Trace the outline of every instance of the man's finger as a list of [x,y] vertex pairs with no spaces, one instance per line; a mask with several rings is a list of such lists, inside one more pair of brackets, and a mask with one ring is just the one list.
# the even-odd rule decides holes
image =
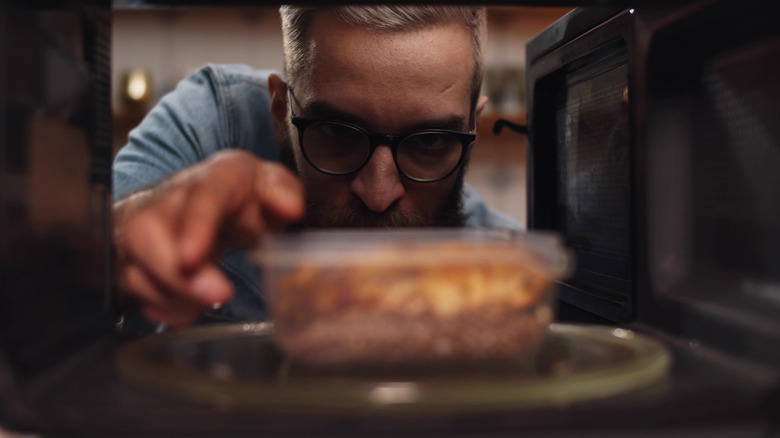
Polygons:
[[185,284],[181,275],[182,269],[175,237],[172,229],[165,219],[152,209],[147,208],[139,212],[126,223],[123,240],[127,259],[134,262],[164,288],[168,290],[183,292]]
[[197,271],[189,280],[189,289],[192,293],[192,299],[196,302],[203,308],[210,308],[215,306],[219,306],[231,300],[233,295],[233,286],[217,267],[211,264],[207,264]]
[[296,221],[302,218],[304,213],[304,190],[303,185],[299,179],[285,167],[278,163],[258,161],[257,166],[258,177],[255,181],[256,185],[255,189],[262,206],[264,215],[272,215],[279,219],[286,221]]
[[[207,259],[218,238],[225,239],[235,244],[240,243],[249,244],[265,230],[265,217],[271,216],[285,222],[297,220],[303,215],[303,189],[301,184],[291,172],[279,164],[265,162],[243,154],[236,153],[223,155],[203,169],[203,179],[193,184],[182,213],[181,246],[181,258],[185,267],[191,268],[199,266]],[[238,242],[238,236],[244,240]]]
[[207,259],[210,251],[215,244],[219,233],[226,216],[229,212],[225,211],[228,207],[225,200],[216,188],[203,185],[193,189],[181,214],[181,228],[179,238],[180,245],[178,249],[184,268],[190,268],[197,267]]
[[215,266],[208,265],[195,274],[190,280],[191,295],[183,294],[164,290],[145,272],[137,264],[131,264],[124,269],[122,286],[132,293],[133,297],[139,301],[145,315],[153,321],[164,322],[169,325],[178,325],[182,322],[192,321],[192,314],[196,315],[204,310],[222,305],[232,299],[232,285]]
[[129,263],[123,268],[123,272],[120,274],[121,282],[120,287],[124,290],[130,292],[134,298],[143,303],[158,306],[162,305],[166,300],[165,295],[160,289],[158,284],[152,281],[143,269],[135,263]]
[[196,267],[203,263],[208,257],[211,249],[215,246],[217,238],[228,218],[238,214],[246,203],[250,201],[254,178],[252,161],[256,160],[247,154],[234,151],[230,151],[213,156],[192,173],[187,199],[181,212],[180,249],[181,258],[185,266],[189,268]]

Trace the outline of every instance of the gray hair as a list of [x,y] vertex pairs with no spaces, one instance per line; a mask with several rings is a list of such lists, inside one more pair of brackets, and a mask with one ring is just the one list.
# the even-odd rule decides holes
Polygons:
[[[484,7],[450,6],[432,6],[401,5],[397,6],[346,6],[330,8],[346,23],[380,31],[390,32],[411,31],[440,24],[460,23],[468,29],[472,37],[474,53],[474,73],[472,79],[472,106],[476,103],[482,82],[484,61],[483,48],[486,31],[486,12]],[[285,70],[288,81],[294,84],[304,76],[306,66],[310,65],[310,55],[307,43],[307,31],[316,12],[323,9],[314,7],[280,6],[284,50]]]

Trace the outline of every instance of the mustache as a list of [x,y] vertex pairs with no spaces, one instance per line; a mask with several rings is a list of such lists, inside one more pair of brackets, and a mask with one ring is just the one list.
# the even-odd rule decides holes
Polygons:
[[377,212],[370,210],[360,199],[352,198],[346,205],[335,207],[330,207],[318,204],[309,205],[306,211],[305,224],[308,226],[326,228],[341,228],[345,227],[360,228],[380,228],[420,227],[433,226],[422,215],[402,211],[396,202],[383,212]]

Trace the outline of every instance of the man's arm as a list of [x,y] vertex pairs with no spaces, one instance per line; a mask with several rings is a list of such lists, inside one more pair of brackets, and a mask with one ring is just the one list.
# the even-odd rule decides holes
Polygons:
[[115,203],[114,214],[117,255],[117,270],[123,297],[137,301],[147,319],[173,325],[183,325],[192,321],[202,310],[230,299],[232,286],[217,267],[219,256],[227,246],[240,247],[254,244],[260,233],[278,226],[280,222],[297,220],[302,210],[302,190],[296,178],[279,165],[271,162],[279,158],[268,108],[267,72],[256,71],[243,66],[207,66],[181,82],[173,92],[163,98],[137,128],[131,132],[129,142],[118,154],[113,169]]

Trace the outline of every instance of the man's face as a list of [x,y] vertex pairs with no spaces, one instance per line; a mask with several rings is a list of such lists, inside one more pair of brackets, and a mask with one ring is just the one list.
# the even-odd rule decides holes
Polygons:
[[[379,33],[347,25],[330,13],[322,13],[315,18],[310,29],[310,45],[313,56],[310,73],[295,87],[293,105],[296,116],[328,118],[351,123],[377,133],[395,134],[428,128],[447,129],[466,132],[470,130],[471,102],[471,83],[474,63],[471,37],[467,29],[456,25],[438,26],[407,33]],[[463,221],[460,202],[463,173],[462,168],[442,181],[430,183],[414,182],[398,173],[389,146],[380,144],[365,167],[357,172],[344,176],[327,175],[311,167],[301,155],[296,128],[290,125],[288,139],[298,173],[305,185],[308,199],[306,226],[349,226],[376,227],[461,225]]]

